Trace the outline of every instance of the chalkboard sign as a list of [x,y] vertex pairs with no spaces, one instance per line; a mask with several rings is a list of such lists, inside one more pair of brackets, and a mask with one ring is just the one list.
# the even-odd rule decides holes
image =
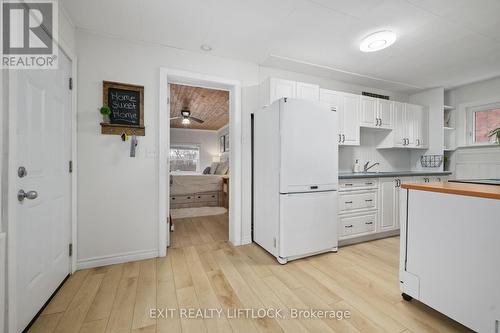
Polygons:
[[[144,118],[143,114],[144,98],[144,87],[140,86],[120,83],[107,81],[103,81],[103,105],[107,105],[111,110],[109,126],[121,125],[130,128],[144,128]],[[110,135],[115,133],[106,133]]]

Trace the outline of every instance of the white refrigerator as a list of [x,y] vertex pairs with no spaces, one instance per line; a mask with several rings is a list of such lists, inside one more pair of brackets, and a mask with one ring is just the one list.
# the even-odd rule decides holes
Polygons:
[[295,259],[330,251],[337,251],[338,243],[337,218],[338,158],[338,135],[337,112],[328,105],[317,102],[287,98],[283,98],[269,106],[254,113],[253,128],[253,240],[270,253],[282,264]]

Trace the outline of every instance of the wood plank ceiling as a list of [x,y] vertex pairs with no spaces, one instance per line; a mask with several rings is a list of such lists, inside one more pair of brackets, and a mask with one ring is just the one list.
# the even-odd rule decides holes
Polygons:
[[192,120],[189,125],[182,125],[180,119],[170,121],[171,128],[187,128],[194,129],[217,130],[229,123],[229,92],[227,91],[188,86],[175,84],[170,84],[170,118],[181,116],[181,109],[189,109],[191,112],[191,116],[204,120],[204,123],[200,124]]

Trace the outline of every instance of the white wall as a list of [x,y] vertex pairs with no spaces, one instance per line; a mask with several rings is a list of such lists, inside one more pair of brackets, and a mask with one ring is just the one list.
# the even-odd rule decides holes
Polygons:
[[[156,171],[157,163],[158,80],[160,67],[174,68],[241,81],[243,89],[242,100],[242,114],[249,114],[249,106],[258,101],[252,101],[250,95],[245,93],[246,87],[257,85],[257,65],[159,46],[127,42],[78,31],[79,74],[78,83],[79,90],[78,115],[78,193],[78,258],[79,268],[108,263],[110,257],[114,260],[128,260],[156,255],[158,246],[158,208]],[[118,136],[101,135],[99,125],[100,117],[98,110],[102,102],[102,80],[107,80],[145,85],[145,115],[146,137],[138,137],[139,143],[136,158],[130,158],[128,152],[129,144],[121,142]],[[248,144],[243,149],[249,150]]]
[[181,144],[195,144],[200,146],[200,172],[202,172],[206,167],[211,165],[213,156],[219,156],[218,131],[189,129],[171,128],[170,135],[170,145]]
[[[244,231],[250,224],[251,194],[250,113],[258,108],[258,83],[270,75],[297,80],[320,83],[322,87],[358,93],[364,88],[315,77],[262,67],[252,63],[229,60],[208,55],[149,44],[137,43],[97,35],[83,31],[77,31],[77,46],[79,59],[78,146],[78,176],[79,182],[78,195],[78,267],[86,267],[124,260],[153,256],[157,254],[158,206],[156,189],[157,147],[158,79],[160,67],[174,68],[241,81],[242,85],[242,222]],[[140,137],[136,159],[128,158],[129,145],[120,141],[118,137],[100,134],[98,109],[102,102],[102,80],[108,80],[145,85],[145,115],[146,137]],[[397,99],[404,101],[408,96],[399,94]],[[379,90],[366,88],[374,92],[387,93]],[[250,235],[243,234],[243,240],[248,240]],[[394,157],[383,157],[394,162]],[[405,168],[397,164],[395,168]],[[401,156],[408,156],[405,151]]]
[[[456,141],[458,146],[462,146],[466,145],[466,107],[463,105],[472,104],[480,104],[486,101],[490,102],[495,101],[500,102],[500,77],[458,87],[445,92],[445,104],[455,106],[454,115],[456,134]],[[493,178],[500,178],[500,147],[493,146],[491,147],[479,147],[459,148],[451,155],[450,164],[450,169],[455,172],[456,178],[464,179]]]

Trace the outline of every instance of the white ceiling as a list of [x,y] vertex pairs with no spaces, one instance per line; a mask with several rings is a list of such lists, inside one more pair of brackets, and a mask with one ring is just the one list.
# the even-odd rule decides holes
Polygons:
[[[297,60],[300,68],[311,67],[316,72],[334,73],[338,70],[357,73],[362,76],[351,75],[357,83],[373,84],[378,80],[381,86],[402,90],[440,86],[451,87],[500,75],[500,0],[104,0],[63,0],[63,4],[77,27],[95,32],[201,52],[200,44],[208,44],[214,48],[210,54],[276,66],[288,67]],[[359,42],[368,33],[388,28],[398,33],[398,39],[392,47],[375,53],[363,53],[359,51]]]

